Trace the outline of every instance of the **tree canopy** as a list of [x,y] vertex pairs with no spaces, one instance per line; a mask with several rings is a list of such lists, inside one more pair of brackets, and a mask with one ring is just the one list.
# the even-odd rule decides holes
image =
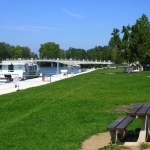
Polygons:
[[36,58],[39,56],[33,52],[32,53],[28,47],[22,47],[18,45],[16,46],[12,46],[4,42],[0,42],[0,60],[5,59],[10,59],[25,58],[23,59],[32,58]]
[[53,42],[48,42],[44,44],[41,44],[41,46],[39,50],[40,56],[42,58],[59,58],[64,56],[63,52],[64,53],[59,47],[59,44],[57,44]]
[[[135,24],[131,26],[130,25],[122,27],[122,31],[121,33],[123,34],[122,38],[120,38],[119,29],[114,29],[112,35],[112,36],[109,42],[109,45],[112,51],[114,50],[118,52],[115,53],[117,53],[114,60],[122,61],[123,60],[129,62],[129,63],[138,61],[141,62],[148,60],[150,57],[150,23],[146,15],[144,14],[140,17],[142,18],[137,19]],[[118,56],[120,57],[117,57]]]

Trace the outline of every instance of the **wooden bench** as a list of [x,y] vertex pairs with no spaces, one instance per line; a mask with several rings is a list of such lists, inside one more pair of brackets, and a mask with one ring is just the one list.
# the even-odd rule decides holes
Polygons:
[[125,134],[126,129],[128,125],[132,122],[133,118],[129,116],[121,116],[108,126],[107,125],[107,130],[111,131],[110,132],[111,138],[112,143],[118,143],[120,141],[118,137],[118,133],[122,134],[123,137]]

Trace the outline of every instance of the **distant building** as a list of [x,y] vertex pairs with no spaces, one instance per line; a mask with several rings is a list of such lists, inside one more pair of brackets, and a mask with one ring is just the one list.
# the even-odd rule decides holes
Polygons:
[[128,66],[123,67],[123,70],[121,71],[126,72],[136,72],[143,71],[143,68],[142,70],[143,67],[141,68],[138,61],[135,63],[133,63]]

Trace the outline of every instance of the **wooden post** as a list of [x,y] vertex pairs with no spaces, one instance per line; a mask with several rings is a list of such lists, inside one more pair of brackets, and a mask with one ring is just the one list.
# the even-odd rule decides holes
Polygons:
[[50,84],[51,82],[51,74],[50,76]]
[[46,74],[42,73],[42,81],[45,81],[45,75]]

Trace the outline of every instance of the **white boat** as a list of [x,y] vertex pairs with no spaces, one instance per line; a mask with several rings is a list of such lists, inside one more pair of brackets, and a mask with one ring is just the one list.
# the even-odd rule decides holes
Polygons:
[[40,76],[40,69],[37,63],[32,61],[29,62],[25,61],[9,60],[11,61],[1,61],[0,64],[0,79],[7,79],[12,80],[16,77],[17,77],[21,80],[23,79],[32,78]]
[[82,67],[78,64],[75,64],[74,67],[80,67],[78,68]]
[[68,65],[67,68],[71,70],[73,69],[73,66],[72,65]]

